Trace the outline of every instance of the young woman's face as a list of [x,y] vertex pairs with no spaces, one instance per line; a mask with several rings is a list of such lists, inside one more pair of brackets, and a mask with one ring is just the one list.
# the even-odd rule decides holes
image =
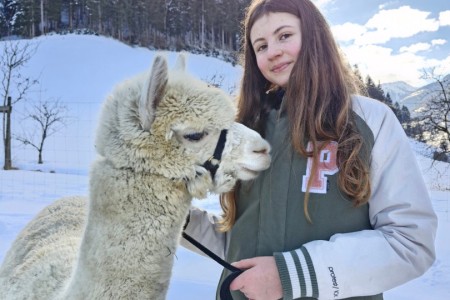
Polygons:
[[269,13],[256,20],[250,31],[250,38],[256,57],[258,67],[265,78],[272,83],[282,87],[286,87],[294,64],[298,57],[301,46],[300,20],[296,16],[289,13]]

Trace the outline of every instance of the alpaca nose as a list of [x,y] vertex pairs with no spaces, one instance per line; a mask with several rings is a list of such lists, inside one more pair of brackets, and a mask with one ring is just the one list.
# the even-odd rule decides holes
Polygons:
[[269,154],[269,150],[270,152],[269,148],[265,147],[266,148],[262,148],[253,150],[253,153],[260,154]]
[[270,154],[270,146],[265,140],[262,144],[255,146],[255,149],[253,149],[253,153],[257,154],[261,154],[268,155]]

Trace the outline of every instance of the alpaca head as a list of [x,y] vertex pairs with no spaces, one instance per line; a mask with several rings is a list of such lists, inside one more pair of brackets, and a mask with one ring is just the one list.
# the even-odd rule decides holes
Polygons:
[[[234,122],[236,110],[231,98],[223,91],[191,76],[185,70],[185,55],[180,55],[175,69],[169,71],[166,58],[157,55],[150,72],[127,81],[118,86],[105,102],[96,139],[96,146],[98,153],[113,164],[115,168],[126,168],[134,171],[156,174],[175,180],[183,180],[191,183],[187,186],[194,197],[204,196],[207,189],[217,192],[223,192],[231,189],[237,179],[249,180],[256,177],[258,172],[268,168],[270,161],[270,146],[258,133],[240,124]],[[213,154],[221,132],[227,130],[226,140],[220,164],[213,180],[203,165]]]

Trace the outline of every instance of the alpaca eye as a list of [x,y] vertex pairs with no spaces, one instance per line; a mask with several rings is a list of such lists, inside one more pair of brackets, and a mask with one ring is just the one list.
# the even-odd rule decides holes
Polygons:
[[183,136],[186,140],[192,141],[194,142],[199,141],[204,138],[207,134],[206,132],[195,132],[197,133],[187,134]]

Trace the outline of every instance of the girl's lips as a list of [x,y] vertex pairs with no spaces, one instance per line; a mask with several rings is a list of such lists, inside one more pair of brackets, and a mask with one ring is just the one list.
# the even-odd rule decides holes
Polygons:
[[277,73],[282,71],[288,67],[290,63],[280,63],[282,64],[275,65],[271,70],[272,72]]

